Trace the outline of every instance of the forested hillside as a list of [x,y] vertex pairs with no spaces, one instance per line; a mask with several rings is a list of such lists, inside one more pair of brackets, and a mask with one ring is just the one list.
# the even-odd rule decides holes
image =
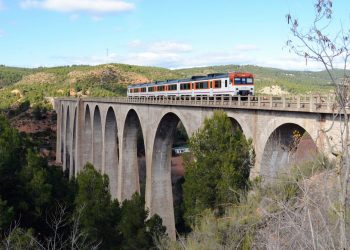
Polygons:
[[240,71],[247,71],[255,74],[257,95],[264,88],[271,86],[279,86],[286,93],[294,94],[321,93],[329,92],[331,89],[326,72],[287,71],[283,70],[247,65],[243,66],[233,65],[216,66],[184,69],[171,70],[163,68],[139,66],[120,64],[107,64],[109,65],[89,66],[85,65],[73,66],[67,66],[47,68],[35,68],[31,69],[0,66],[0,109],[5,109],[19,105],[25,101],[29,101],[31,105],[40,105],[45,104],[45,97],[66,96],[118,96],[126,94],[126,87],[128,84],[148,82],[157,80],[186,78],[191,76],[212,73]]

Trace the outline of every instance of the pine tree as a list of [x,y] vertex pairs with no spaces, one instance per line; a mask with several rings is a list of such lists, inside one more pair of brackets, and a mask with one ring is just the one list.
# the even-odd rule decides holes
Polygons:
[[96,243],[100,242],[100,249],[116,249],[120,244],[120,233],[117,227],[120,220],[120,207],[118,201],[112,201],[109,189],[109,182],[108,177],[97,172],[91,164],[87,164],[82,172],[79,173],[77,179],[78,190],[75,203],[77,209],[83,209],[80,222],[83,230],[89,235],[89,240]]
[[185,161],[184,205],[185,209],[185,219],[191,225],[194,221],[194,217],[206,209],[222,208],[226,203],[235,203],[239,202],[239,192],[246,190],[249,179],[249,174],[252,161],[252,151],[251,142],[246,140],[242,132],[238,129],[233,132],[231,121],[223,111],[216,111],[212,118],[207,118],[204,122],[204,126],[195,135],[190,138],[190,154]]

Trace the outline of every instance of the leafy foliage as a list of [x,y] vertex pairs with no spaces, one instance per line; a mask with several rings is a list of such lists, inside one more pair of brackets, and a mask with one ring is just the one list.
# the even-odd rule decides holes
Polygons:
[[75,202],[77,208],[83,208],[83,213],[81,219],[81,224],[84,231],[89,235],[91,240],[95,242],[101,241],[101,249],[114,249],[116,245],[120,245],[120,234],[117,228],[117,224],[120,219],[120,209],[118,201],[111,201],[111,197],[109,191],[109,182],[108,177],[97,172],[91,164],[87,164],[82,172],[77,177],[78,190]]
[[[290,229],[291,224],[283,224],[282,218],[291,218],[285,214],[286,209],[291,209],[291,214],[296,215],[306,210],[303,206],[306,201],[305,192],[312,197],[308,200],[313,200],[318,197],[310,189],[310,184],[312,179],[318,180],[319,176],[326,172],[327,179],[331,178],[328,171],[334,167],[334,163],[330,162],[323,155],[319,155],[317,158],[309,162],[294,166],[289,171],[279,173],[275,180],[269,183],[263,183],[260,177],[250,182],[249,186],[250,190],[248,194],[241,195],[240,203],[231,205],[225,208],[224,216],[218,218],[215,212],[209,209],[205,210],[197,220],[192,232],[176,242],[170,242],[168,239],[160,241],[159,249],[265,249],[271,246],[271,235],[278,243],[274,246],[281,248],[285,242],[277,237],[279,231],[281,237],[282,227],[286,233],[285,238],[290,238],[291,242],[300,243],[296,238],[297,231]],[[332,215],[329,209],[324,211],[323,218],[327,221]],[[314,183],[317,192],[328,192],[319,188],[319,180]],[[321,221],[319,212],[313,215],[319,223]],[[301,220],[309,223],[305,217],[301,216]],[[300,233],[304,235],[311,232],[303,231]],[[267,227],[273,227],[275,230],[269,231]],[[336,232],[334,232],[334,237],[337,237]],[[311,205],[315,210],[315,204]],[[284,249],[292,249],[285,246]],[[318,199],[313,202],[320,202]],[[264,233],[264,237],[260,236]]]
[[162,221],[159,216],[155,215],[148,220],[148,212],[145,208],[145,204],[143,199],[139,194],[135,193],[131,200],[125,200],[121,206],[117,200],[112,201],[109,191],[109,181],[107,175],[102,175],[94,169],[91,164],[87,164],[82,172],[77,176],[78,190],[75,202],[77,207],[82,207],[84,211],[81,218],[81,225],[83,230],[88,233],[90,240],[96,242],[101,241],[100,245],[101,249],[113,249],[117,248],[128,249],[149,249],[155,245],[153,237],[160,237],[165,235],[165,227],[162,226]]
[[0,88],[3,87],[13,84],[19,81],[23,78],[23,76],[30,74],[33,70],[29,69],[22,68],[8,67],[3,66],[5,65],[0,65]]
[[150,249],[153,245],[153,237],[160,237],[165,235],[165,228],[162,224],[162,219],[157,215],[152,216],[148,221],[148,211],[143,209],[145,205],[143,199],[139,194],[135,193],[131,200],[125,200],[122,205],[122,214],[120,223],[119,228],[123,236],[123,240],[122,249]]
[[246,140],[242,132],[239,130],[232,132],[232,128],[231,121],[223,111],[216,111],[212,118],[208,118],[204,121],[204,125],[194,136],[190,138],[190,146],[191,155],[185,162],[184,204],[185,210],[185,217],[188,223],[194,222],[193,217],[199,214],[207,208],[219,208],[228,203],[239,203],[239,193],[247,189],[250,169],[252,161],[252,151],[251,142]]
[[[99,244],[99,249],[149,249],[155,246],[154,239],[165,235],[165,229],[162,225],[162,220],[156,215],[149,219],[143,199],[136,193],[130,201],[124,201],[122,207],[117,200],[111,200],[108,177],[97,172],[90,163],[79,174],[77,179],[68,180],[68,173],[63,173],[60,168],[53,166],[48,166],[47,160],[39,156],[37,152],[32,149],[26,138],[22,138],[16,130],[12,128],[6,118],[0,115],[0,244],[4,243],[7,249],[41,249],[46,248],[51,249],[54,240],[61,241],[56,244],[64,248],[72,240],[71,244],[78,244],[82,246],[86,243],[91,247],[94,243]],[[80,236],[73,241],[73,233]],[[11,244],[10,248],[5,244]]]

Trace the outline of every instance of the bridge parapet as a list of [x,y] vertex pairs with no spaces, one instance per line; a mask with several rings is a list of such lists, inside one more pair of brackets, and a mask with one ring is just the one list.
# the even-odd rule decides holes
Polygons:
[[[337,113],[339,109],[334,96],[306,95],[301,95],[297,96],[263,96],[231,97],[219,96],[209,97],[203,96],[192,98],[194,97],[177,97],[173,96],[163,97],[123,97],[105,98],[107,97],[99,98],[81,98],[81,100],[89,102],[110,103],[119,103],[159,105],[188,106],[217,107],[217,108],[248,109],[285,111],[296,112],[319,113],[326,113],[328,114]],[[57,98],[60,100],[78,100],[78,98]]]

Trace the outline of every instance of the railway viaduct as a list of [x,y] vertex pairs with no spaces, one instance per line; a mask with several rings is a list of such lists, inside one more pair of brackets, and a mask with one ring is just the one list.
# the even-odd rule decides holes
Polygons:
[[[195,100],[168,98],[161,99],[101,98],[59,98],[54,100],[54,107],[58,115],[57,130],[57,162],[62,163],[64,170],[68,170],[71,176],[76,175],[88,161],[93,163],[96,169],[109,176],[110,182],[110,190],[113,197],[121,201],[129,198],[136,192],[140,192],[139,172],[137,152],[137,138],[142,134],[144,139],[146,170],[145,202],[151,214],[158,213],[162,218],[170,237],[175,238],[175,229],[171,173],[171,150],[176,128],[181,121],[189,136],[196,132],[202,125],[205,118],[211,116],[214,110],[224,110],[230,118],[234,126],[240,128],[247,138],[252,139],[255,152],[255,164],[251,171],[252,178],[259,175],[269,178],[282,168],[288,166],[294,159],[292,146],[293,142],[292,131],[306,132],[316,149],[329,155],[330,151],[330,143],[335,144],[339,143],[340,137],[340,125],[338,120],[334,121],[333,103],[330,99],[311,96],[307,97],[298,97],[250,97],[244,100],[240,98],[233,100],[200,98]],[[323,131],[329,129],[326,137]],[[310,143],[303,150],[310,148]]]

